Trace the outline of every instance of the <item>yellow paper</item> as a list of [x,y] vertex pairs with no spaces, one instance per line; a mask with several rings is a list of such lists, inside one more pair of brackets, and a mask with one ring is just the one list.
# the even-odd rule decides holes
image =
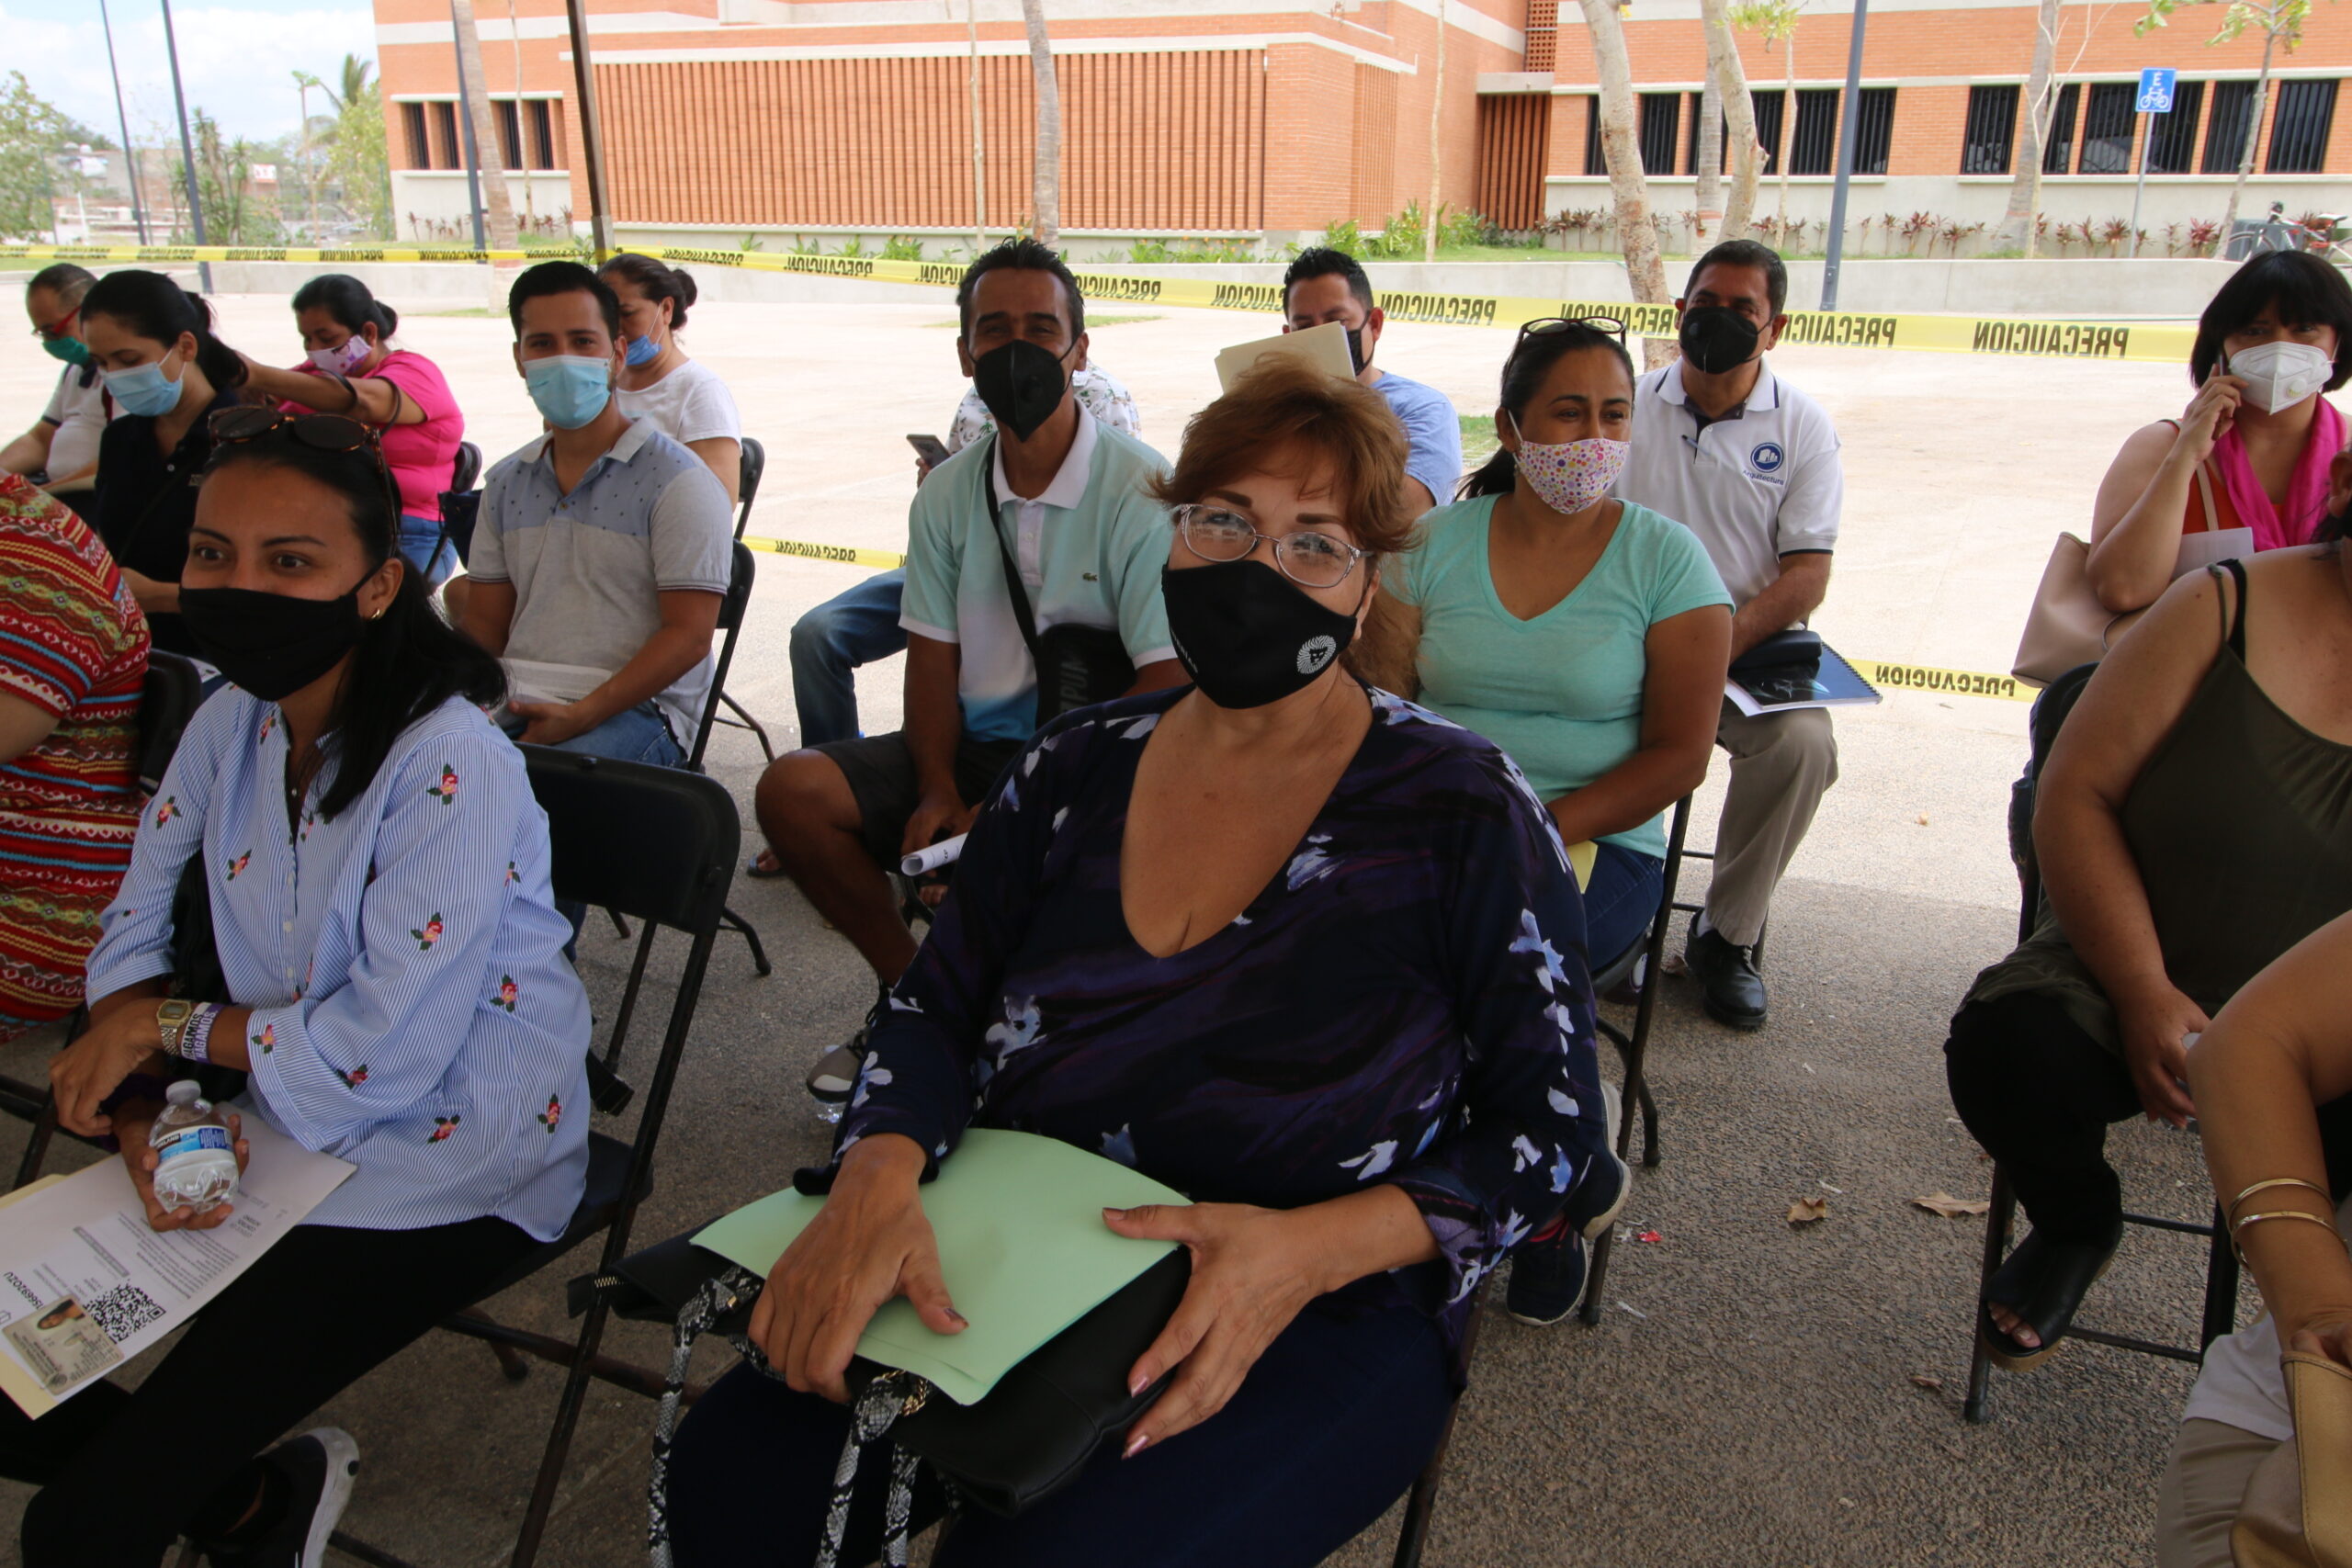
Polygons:
[[1592,840],[1579,840],[1566,847],[1580,894],[1588,889],[1597,858],[1597,843]]

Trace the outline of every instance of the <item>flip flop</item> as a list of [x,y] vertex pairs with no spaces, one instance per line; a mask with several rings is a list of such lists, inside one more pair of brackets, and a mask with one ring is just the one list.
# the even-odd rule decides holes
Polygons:
[[[2087,1291],[2107,1270],[2120,1245],[2121,1228],[2120,1222],[2108,1239],[2079,1243],[2049,1238],[2038,1228],[2015,1248],[1988,1282],[1978,1310],[1978,1331],[1995,1362],[2007,1371],[2029,1371],[2057,1352]],[[1991,1315],[1989,1303],[1996,1301],[2016,1312],[2040,1336],[2040,1346],[2027,1347],[2001,1329]]]
[[772,865],[763,866],[761,863],[770,852],[763,851],[747,857],[741,874],[752,879],[771,879],[783,877],[787,874],[779,862]]

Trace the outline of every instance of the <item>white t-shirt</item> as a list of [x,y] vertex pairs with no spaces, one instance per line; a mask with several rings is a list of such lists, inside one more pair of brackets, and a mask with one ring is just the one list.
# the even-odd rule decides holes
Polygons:
[[737,406],[722,379],[715,372],[690,358],[650,386],[638,390],[619,389],[616,395],[622,412],[633,419],[649,421],[658,431],[683,444],[709,439],[741,440],[741,426]]
[[[2280,1443],[2294,1435],[2275,1320],[2267,1313],[2252,1326],[2217,1338],[2208,1348],[2182,1418],[2219,1421]],[[2339,1230],[2352,1224],[2352,1198],[2347,1198],[2336,1210]]]
[[86,388],[82,383],[85,367],[69,366],[64,369],[41,420],[55,426],[44,470],[53,479],[74,475],[96,463],[100,439],[110,415],[101,377],[91,373]]
[[1679,360],[1637,382],[1630,456],[1613,493],[1688,525],[1703,544],[1736,604],[1745,605],[1779,577],[1783,554],[1835,550],[1844,490],[1838,436],[1826,412],[1801,390],[1778,379],[1766,363],[1746,404],[1702,428],[1685,395]]

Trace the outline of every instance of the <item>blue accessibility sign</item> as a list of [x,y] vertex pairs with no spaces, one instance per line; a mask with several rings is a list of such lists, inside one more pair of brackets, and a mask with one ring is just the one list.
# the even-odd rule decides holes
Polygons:
[[2134,112],[2149,114],[2166,114],[2173,110],[2177,72],[2169,68],[2151,68],[2141,71]]

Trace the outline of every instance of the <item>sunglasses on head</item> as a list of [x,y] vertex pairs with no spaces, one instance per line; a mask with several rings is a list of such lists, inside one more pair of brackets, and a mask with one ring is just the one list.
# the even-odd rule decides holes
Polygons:
[[341,415],[325,413],[294,413],[261,406],[243,406],[218,411],[209,417],[209,429],[215,445],[239,445],[269,438],[288,439],[315,450],[331,453],[368,451],[385,493],[393,527],[397,531],[402,508],[382,449],[380,433],[373,427]]
[[1627,323],[1619,317],[1601,314],[1589,314],[1574,317],[1556,317],[1537,319],[1521,324],[1515,338],[1513,353],[1531,337],[1543,336],[1577,327],[1584,327],[1616,337],[1622,346],[1627,342]]

